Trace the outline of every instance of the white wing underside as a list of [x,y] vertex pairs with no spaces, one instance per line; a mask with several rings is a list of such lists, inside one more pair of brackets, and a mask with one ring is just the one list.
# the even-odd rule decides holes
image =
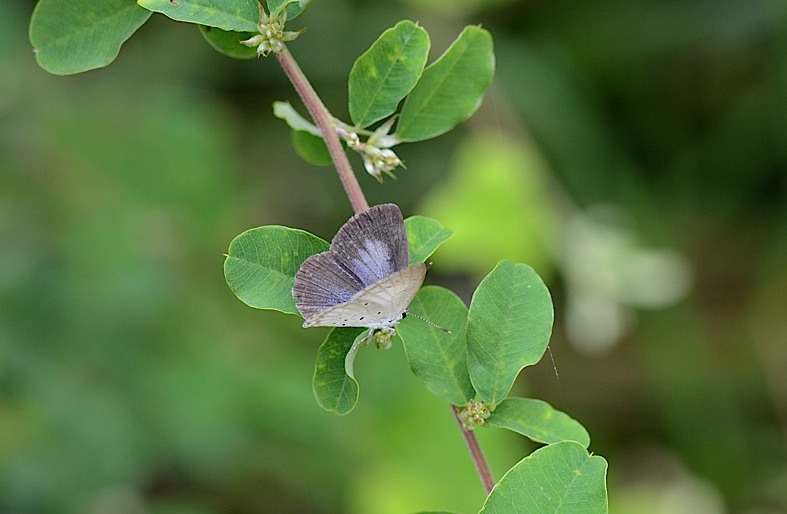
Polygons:
[[320,326],[381,328],[395,325],[401,320],[409,305],[421,287],[426,273],[426,267],[424,263],[419,263],[394,273],[355,293],[349,301],[328,308],[319,312],[304,322],[304,327]]

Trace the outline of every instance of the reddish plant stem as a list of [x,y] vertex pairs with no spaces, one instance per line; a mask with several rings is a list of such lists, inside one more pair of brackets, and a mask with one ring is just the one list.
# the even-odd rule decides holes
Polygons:
[[452,405],[451,407],[455,418],[458,424],[466,445],[479,475],[482,483],[487,495],[490,493],[495,485],[495,481],[490,469],[487,461],[479,445],[474,432],[464,429],[462,420],[459,414],[457,407]]
[[[347,157],[337,136],[333,119],[286,47],[282,52],[276,54],[281,66],[293,85],[323,136],[347,195],[350,201],[355,213],[366,211],[369,207]],[[484,455],[473,432],[465,430],[456,407],[452,406],[454,415],[487,495],[491,492],[495,482]]]
[[297,91],[315,123],[321,132],[347,195],[356,214],[370,209],[337,135],[333,119],[286,47],[282,52],[275,53],[284,71]]

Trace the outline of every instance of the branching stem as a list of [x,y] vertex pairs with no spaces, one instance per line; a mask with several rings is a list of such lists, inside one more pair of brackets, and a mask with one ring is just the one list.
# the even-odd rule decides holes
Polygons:
[[[355,213],[366,211],[369,207],[347,157],[338,138],[334,120],[322,102],[288,50],[284,47],[284,51],[275,53],[284,71],[297,91],[315,123],[321,131],[342,183]],[[481,479],[484,488],[488,496],[494,486],[495,482],[484,455],[473,432],[464,429],[456,407],[452,406],[453,412],[472,459]]]
[[336,133],[335,122],[286,47],[283,51],[275,53],[284,71],[300,96],[316,125],[320,129],[341,181],[355,213],[366,211],[369,207],[347,157]]
[[495,485],[495,481],[486,459],[480,447],[474,432],[469,430],[464,429],[462,420],[459,414],[457,407],[452,405],[452,410],[467,447],[480,478],[487,495],[491,492]]

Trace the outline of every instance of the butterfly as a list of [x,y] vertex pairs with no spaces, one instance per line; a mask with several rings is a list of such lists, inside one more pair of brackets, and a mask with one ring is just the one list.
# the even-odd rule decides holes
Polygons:
[[382,204],[351,217],[335,235],[327,252],[313,255],[305,260],[296,274],[293,290],[298,309],[305,319],[303,326],[365,327],[370,329],[369,335],[377,328],[389,333],[407,314],[409,305],[423,284],[427,268],[424,263],[409,264],[409,249],[401,210],[394,204]]

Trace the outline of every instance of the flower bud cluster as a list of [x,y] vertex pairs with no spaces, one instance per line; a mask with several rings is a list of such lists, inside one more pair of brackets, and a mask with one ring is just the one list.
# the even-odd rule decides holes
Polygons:
[[263,11],[261,6],[260,11],[260,20],[257,26],[259,34],[240,42],[248,47],[256,47],[258,56],[265,57],[271,53],[279,53],[283,51],[285,47],[284,42],[291,41],[297,38],[303,31],[283,31],[286,18],[286,10],[282,10],[282,15],[273,14],[269,16]]
[[392,171],[403,164],[400,158],[389,148],[381,148],[370,142],[372,138],[365,143],[361,142],[357,134],[350,132],[344,136],[347,146],[361,154],[366,171],[380,182],[384,181],[381,173],[385,173],[391,177],[395,178]]
[[465,430],[473,430],[477,425],[486,426],[487,424],[487,420],[491,414],[489,407],[483,402],[477,402],[471,400],[464,406],[459,409],[459,416],[462,422],[462,425]]
[[396,335],[396,329],[389,327],[385,327],[378,330],[374,332],[373,338],[375,342],[378,349],[387,349],[391,348],[394,335]]

